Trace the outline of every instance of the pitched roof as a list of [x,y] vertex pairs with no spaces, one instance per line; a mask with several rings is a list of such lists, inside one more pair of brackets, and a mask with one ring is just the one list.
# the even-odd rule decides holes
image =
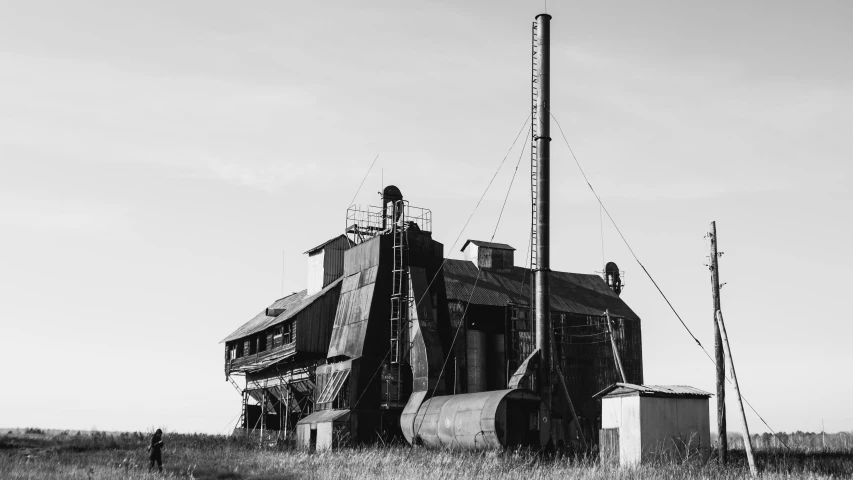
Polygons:
[[485,247],[498,249],[511,250],[515,251],[515,248],[507,244],[488,242],[477,240],[468,239],[462,247],[460,251],[464,251],[470,242],[479,247]]
[[353,244],[351,240],[345,235],[341,234],[341,235],[328,240],[315,247],[312,248],[303,253],[310,254],[322,249],[328,245],[335,242],[339,241],[344,242],[347,248],[351,247]]
[[[340,283],[343,277],[341,277],[331,283],[318,292],[311,296],[307,296],[307,290],[295,293],[277,300],[271,305],[263,310],[257,315],[236,330],[219,343],[227,342],[251,335],[283,322],[293,317],[320,297]],[[268,309],[272,310],[279,309],[284,309],[284,312],[277,316],[273,317],[266,314]]]
[[[511,272],[501,272],[484,269],[480,270],[474,263],[466,260],[446,259],[443,269],[448,300],[457,300],[479,305],[506,306],[509,302],[518,305],[529,305],[530,298],[531,270],[514,266]],[[608,309],[612,315],[627,318],[639,318],[622,299],[612,291],[599,275],[552,271],[549,276],[550,286],[551,308],[555,312],[600,316]]]
[[620,396],[637,395],[648,396],[671,397],[700,398],[709,398],[712,394],[693,387],[680,385],[672,385],[668,386],[660,385],[639,385],[627,383],[616,383],[594,395],[593,398],[599,398],[609,396]]

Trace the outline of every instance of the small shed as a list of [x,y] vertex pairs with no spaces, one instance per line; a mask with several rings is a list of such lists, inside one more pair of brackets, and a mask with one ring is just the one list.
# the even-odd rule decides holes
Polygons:
[[695,456],[706,462],[710,454],[710,438],[709,393],[689,386],[660,386],[617,383],[593,396],[602,400],[602,410],[600,440],[601,461],[618,463],[622,466],[629,466],[652,460],[676,457],[682,459]]
[[297,435],[297,446],[298,450],[321,451],[333,448],[336,440],[341,442],[350,436],[351,411],[346,409],[338,410],[321,410],[313,413],[299,420],[296,427]]

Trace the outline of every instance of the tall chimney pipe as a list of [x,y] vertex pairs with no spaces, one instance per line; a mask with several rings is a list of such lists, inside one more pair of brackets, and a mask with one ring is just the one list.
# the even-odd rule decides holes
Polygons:
[[537,378],[538,391],[543,403],[543,410],[540,414],[540,440],[545,446],[550,440],[552,393],[552,370],[550,336],[551,327],[549,289],[550,253],[549,249],[550,239],[550,155],[549,151],[550,135],[549,111],[550,107],[550,14],[538,14],[536,18],[536,47],[539,63],[535,80],[538,85],[538,95],[534,110],[537,136],[533,139],[537,146],[536,199],[536,256],[534,314],[536,330],[536,346],[542,355]]

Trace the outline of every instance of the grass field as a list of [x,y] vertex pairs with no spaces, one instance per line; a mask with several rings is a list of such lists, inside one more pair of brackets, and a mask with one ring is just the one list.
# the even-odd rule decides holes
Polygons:
[[[151,435],[140,433],[107,434],[94,432],[82,434],[50,433],[31,430],[0,433],[0,479],[123,479],[168,478],[223,479],[357,479],[361,478],[428,479],[482,478],[497,479],[548,479],[555,478],[598,479],[667,479],[684,478],[727,479],[742,478],[748,475],[742,451],[732,451],[732,463],[726,468],[720,467],[714,458],[704,465],[692,459],[625,469],[600,465],[594,458],[545,456],[530,452],[503,452],[473,453],[444,451],[437,452],[403,446],[353,448],[315,454],[300,453],[283,446],[259,448],[257,439],[204,435],[167,434],[163,476],[149,472],[146,446]],[[830,450],[795,444],[792,450],[759,449],[757,459],[762,478],[853,478],[853,451],[844,446]]]

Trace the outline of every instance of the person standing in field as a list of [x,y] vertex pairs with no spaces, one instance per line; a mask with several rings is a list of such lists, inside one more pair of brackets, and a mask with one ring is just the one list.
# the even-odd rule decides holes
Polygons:
[[162,449],[164,445],[162,438],[162,430],[158,428],[152,437],[151,442],[148,448],[149,450],[149,457],[150,461],[149,466],[149,470],[152,470],[156,461],[159,472],[162,472]]

